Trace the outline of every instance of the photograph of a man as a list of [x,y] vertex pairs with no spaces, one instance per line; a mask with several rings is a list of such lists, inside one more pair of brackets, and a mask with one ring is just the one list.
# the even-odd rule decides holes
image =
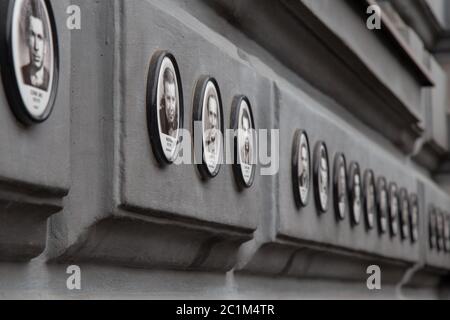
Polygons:
[[377,189],[378,189],[377,193],[379,198],[378,199],[379,221],[380,232],[385,233],[387,229],[387,225],[388,205],[388,196],[386,180],[383,178],[379,178],[377,184],[378,184]]
[[40,0],[29,0],[27,6],[27,16],[26,16],[24,28],[27,50],[29,59],[29,63],[21,67],[24,84],[46,91],[48,90],[50,79],[50,75],[49,71],[45,65],[46,57],[48,49],[48,28],[45,17],[45,10]]
[[207,104],[206,117],[207,121],[206,130],[206,151],[211,155],[215,156],[219,153],[220,133],[218,115],[218,105],[217,98],[215,94],[211,93],[207,99]]
[[365,201],[366,208],[365,208],[367,216],[367,220],[369,228],[372,228],[374,223],[375,209],[375,192],[374,177],[372,171],[368,171],[367,173],[366,180],[366,191],[365,189],[366,197],[366,203]]
[[328,183],[329,177],[327,152],[326,152],[325,148],[321,148],[320,154],[319,175],[319,191],[320,201],[323,209],[327,208],[328,198]]
[[361,211],[361,179],[360,175],[356,173],[353,177],[353,206],[353,215],[354,221],[358,223],[360,219]]
[[309,155],[309,151],[307,143],[305,136],[302,136],[300,146],[299,170],[299,177],[298,175],[300,196],[303,203],[305,203],[308,195],[309,190],[310,172]]
[[168,67],[164,69],[163,78],[163,92],[162,97],[160,103],[159,111],[160,127],[161,133],[176,138],[178,133],[178,110],[177,87],[175,75],[174,71]]
[[391,195],[390,205],[391,233],[394,235],[396,235],[398,231],[398,221],[397,223],[398,218],[399,202],[397,193],[397,189],[393,184],[390,191]]
[[338,176],[338,203],[339,215],[342,219],[345,215],[347,196],[346,192],[347,188],[346,177],[346,173],[345,162],[342,162],[339,167]]
[[409,206],[407,198],[406,200],[407,195],[405,194],[403,199],[402,200],[402,217],[401,222],[402,220],[402,227],[401,225],[402,231],[402,236],[403,238],[407,238],[409,234],[409,227],[408,223],[409,211]]
[[244,110],[241,120],[241,131],[243,139],[243,144],[241,148],[241,163],[249,165],[253,164],[252,163],[252,149],[251,134],[252,136],[251,129],[250,118],[247,110]]

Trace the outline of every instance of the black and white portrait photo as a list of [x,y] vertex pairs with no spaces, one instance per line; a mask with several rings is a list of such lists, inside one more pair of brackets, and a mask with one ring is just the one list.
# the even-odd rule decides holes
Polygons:
[[319,141],[316,145],[314,155],[314,175],[315,195],[317,206],[320,212],[324,213],[328,210],[329,196],[330,174],[329,165],[329,161],[327,148],[324,142]]
[[349,176],[349,180],[350,200],[351,220],[353,225],[356,225],[360,223],[362,212],[363,195],[362,192],[362,181],[359,164],[355,162],[350,163]]
[[409,238],[409,210],[410,210],[408,194],[406,189],[402,188],[399,193],[400,205],[400,231],[401,239],[404,240],[408,238]]
[[377,203],[378,220],[379,234],[383,234],[387,231],[388,223],[388,210],[389,212],[388,203],[388,192],[386,179],[383,177],[379,177],[377,180],[376,201]]
[[159,51],[153,57],[151,61],[147,89],[147,112],[149,132],[155,154],[160,163],[164,164],[169,164],[174,162],[178,155],[179,144],[181,139],[181,130],[183,119],[183,106],[181,82],[178,67],[175,59],[173,55],[165,51]]
[[[9,77],[7,82],[10,87],[9,96],[13,112],[20,120],[26,124],[41,122],[48,118],[52,110],[56,94],[58,73],[58,47],[53,15],[48,1],[40,0],[15,0],[11,20],[11,35],[9,47],[12,52],[7,57],[13,60],[6,66],[2,66],[3,78]],[[9,72],[10,68],[13,76],[11,78]]]
[[399,205],[398,186],[394,183],[390,183],[389,188],[389,220],[390,230],[391,236],[396,236],[398,233],[398,225]]
[[429,210],[429,220],[428,224],[429,232],[429,244],[431,249],[437,249],[437,212],[435,207],[431,206]]
[[375,179],[374,174],[372,170],[366,170],[364,174],[364,208],[366,225],[368,229],[373,229],[375,225],[376,209],[376,194]]
[[347,175],[346,160],[344,154],[339,153],[335,155],[334,166],[334,173],[333,177],[334,193],[334,199],[336,216],[338,220],[343,220],[346,215],[348,199],[347,190]]
[[304,207],[308,204],[310,185],[310,174],[311,170],[310,159],[310,150],[308,137],[305,131],[299,129],[296,132],[294,137],[293,152],[293,159],[292,157],[293,165],[293,179],[294,193],[297,205],[300,207]]
[[410,233],[411,240],[414,244],[418,239],[418,234],[419,214],[419,203],[418,198],[416,194],[412,194],[410,197],[410,215],[409,217]]
[[235,142],[235,162],[233,168],[238,181],[241,186],[248,188],[253,184],[256,166],[256,156],[257,152],[256,147],[256,135],[253,115],[250,103],[247,97],[243,96],[238,96],[233,100],[232,121],[232,126],[236,133]]
[[[193,118],[194,122],[201,122],[202,152],[202,162],[199,167],[200,171],[204,177],[215,177],[219,172],[223,157],[223,118],[221,97],[217,82],[214,78],[207,76],[203,76],[198,82],[195,95],[194,102],[195,109]],[[194,135],[196,133],[194,128]]]
[[436,219],[437,227],[437,240],[436,242],[438,251],[443,251],[444,247],[444,215],[442,210],[441,209],[437,209]]
[[446,211],[444,218],[444,238],[445,246],[444,244],[445,250],[446,252],[450,252],[450,214],[447,212]]
[[253,151],[251,127],[251,122],[249,113],[244,106],[242,109],[242,115],[240,119],[240,139],[241,143],[240,152],[240,157],[241,163],[248,165],[252,164]]

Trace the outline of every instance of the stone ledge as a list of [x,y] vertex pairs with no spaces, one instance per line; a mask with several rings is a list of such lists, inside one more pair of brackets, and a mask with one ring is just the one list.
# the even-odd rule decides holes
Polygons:
[[347,251],[329,246],[322,246],[309,244],[306,242],[288,243],[284,241],[277,241],[279,242],[268,243],[261,246],[247,263],[235,270],[239,273],[267,274],[281,276],[312,279],[337,279],[343,281],[367,281],[367,267],[371,265],[377,265],[381,268],[383,276],[383,283],[390,284],[394,284],[399,283],[407,269],[411,267],[414,263],[390,259],[386,259],[382,257],[367,255],[356,252]]
[[0,261],[27,261],[37,256],[42,253],[45,247],[47,234],[47,218],[56,213],[62,209],[62,202],[60,198],[49,197],[45,197],[41,195],[38,197],[10,191],[0,190]]
[[50,259],[50,262],[64,263],[69,262],[95,262],[132,267],[151,269],[192,270],[223,272],[229,271],[235,264],[237,251],[241,244],[251,238],[252,230],[235,230],[224,227],[220,228],[216,226],[201,226],[190,223],[170,221],[165,219],[146,218],[121,211],[118,215],[111,216],[97,222],[88,229],[78,242],[69,248],[60,256]]

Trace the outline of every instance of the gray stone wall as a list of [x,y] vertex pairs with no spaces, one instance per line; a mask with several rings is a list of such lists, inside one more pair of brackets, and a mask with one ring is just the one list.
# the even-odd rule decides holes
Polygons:
[[[436,62],[417,66],[411,55],[406,63],[400,47],[387,41],[385,33],[373,35],[366,27],[359,10],[345,1],[293,1],[111,0],[94,1],[74,0],[82,12],[82,30],[67,31],[65,11],[69,1],[51,1],[57,20],[61,60],[60,83],[55,109],[48,122],[29,128],[22,127],[11,114],[3,89],[0,85],[0,207],[0,298],[208,298],[228,299],[369,298],[448,298],[446,277],[450,268],[450,255],[428,249],[428,215],[430,206],[450,209],[450,197],[433,179],[435,170],[448,150],[446,74]],[[193,165],[159,167],[151,149],[146,120],[146,93],[147,73],[152,55],[159,49],[172,51],[180,68],[185,105],[184,128],[191,128],[193,91],[200,76],[210,74],[217,79],[222,94],[225,127],[229,129],[232,98],[243,93],[251,100],[257,128],[280,129],[280,172],[272,176],[257,176],[250,190],[238,190],[230,166],[224,164],[217,178],[204,182]],[[415,244],[365,229],[364,224],[351,228],[349,217],[337,223],[332,204],[325,215],[318,215],[312,193],[308,207],[300,210],[295,207],[291,179],[292,138],[296,129],[307,130],[312,148],[319,139],[327,143],[331,167],[336,153],[344,152],[348,162],[357,161],[363,171],[369,169],[420,197],[419,241]],[[382,290],[367,289],[367,267],[376,264],[382,269]],[[80,265],[82,290],[68,290],[66,268],[71,265]]]

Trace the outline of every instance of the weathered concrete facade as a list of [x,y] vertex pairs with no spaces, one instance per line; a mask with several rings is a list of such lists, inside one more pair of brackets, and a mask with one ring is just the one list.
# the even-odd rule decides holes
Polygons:
[[[60,82],[55,109],[48,121],[30,128],[21,126],[10,112],[4,91],[0,85],[0,220],[0,298],[408,298],[449,298],[450,252],[429,249],[429,214],[431,207],[450,212],[448,71],[450,52],[446,45],[450,33],[449,4],[437,1],[379,1],[383,9],[381,30],[368,30],[366,9],[373,1],[321,0],[213,0],[143,0],[59,1],[51,1],[57,22],[61,61]],[[256,177],[254,185],[243,192],[236,187],[231,167],[224,164],[217,178],[204,182],[193,165],[158,166],[150,145],[146,119],[146,87],[149,62],[156,50],[171,50],[180,68],[185,105],[184,128],[191,128],[193,92],[198,79],[207,73],[215,77],[220,85],[226,129],[229,125],[232,98],[243,93],[251,99],[257,128],[280,129],[280,169],[278,175]],[[321,216],[313,200],[301,211],[295,207],[291,179],[291,153],[295,129],[307,130],[312,147],[318,140],[326,141],[331,164],[337,151],[345,153],[348,162],[357,161],[363,170],[369,169],[419,197],[419,241],[415,243],[365,228],[363,224],[352,228],[349,218],[337,223],[333,206]],[[82,15],[81,30],[68,31],[66,9],[69,3],[79,5]],[[367,267],[376,264],[382,269],[382,290],[367,289]],[[68,290],[66,268],[71,265],[81,266],[82,290]]]

